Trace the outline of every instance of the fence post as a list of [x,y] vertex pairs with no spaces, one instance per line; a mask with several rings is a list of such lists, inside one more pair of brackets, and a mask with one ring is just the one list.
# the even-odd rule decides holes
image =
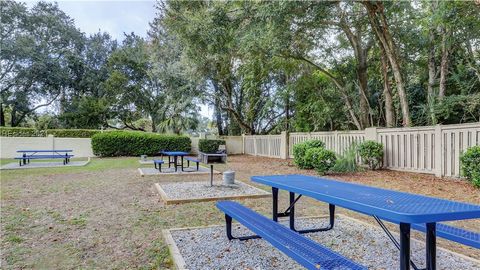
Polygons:
[[333,149],[336,154],[340,154],[339,139],[339,134],[337,130],[335,130],[334,133],[334,142]]
[[365,140],[371,140],[377,142],[377,127],[368,127],[370,128],[366,128],[364,132],[365,132]]
[[242,154],[245,154],[245,134],[242,133],[241,137],[242,135]]
[[443,146],[442,129],[441,125],[436,125],[435,128],[434,139],[435,137],[434,150],[434,160],[435,168],[434,172],[436,177],[442,177],[443,175],[443,163],[444,155]]
[[55,139],[54,135],[50,134],[48,136],[47,134],[47,139],[52,148],[52,150],[55,150]]
[[257,139],[255,135],[252,135],[252,136],[254,143],[254,156],[257,156]]
[[281,134],[280,152],[280,155],[281,159],[288,159],[289,153],[289,149],[288,134],[286,131],[282,131]]

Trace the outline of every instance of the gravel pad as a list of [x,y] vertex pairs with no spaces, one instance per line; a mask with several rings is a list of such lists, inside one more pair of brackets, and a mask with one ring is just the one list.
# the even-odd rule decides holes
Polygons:
[[[158,169],[155,169],[152,164],[152,168],[138,168],[140,169],[143,175],[157,175],[178,174],[187,174],[191,175],[198,174],[210,174],[210,168],[207,168],[200,166],[198,171],[197,172],[196,167],[184,167],[184,168],[183,172],[179,166],[176,173],[174,167],[168,168],[168,164],[167,166],[162,165],[162,169],[161,173]],[[214,169],[214,174],[216,174],[221,173],[215,170]]]
[[234,185],[229,186],[223,185],[222,181],[215,181],[213,187],[210,185],[209,178],[204,181],[177,182],[161,183],[159,184],[167,196],[168,199],[185,199],[202,198],[225,197],[247,195],[267,195],[269,193],[253,186],[244,183],[237,180]]
[[[235,240],[231,241],[227,240],[224,226],[206,228],[179,230],[171,230],[172,236],[185,262],[187,269],[303,269],[300,265],[281,252],[272,247],[269,243],[261,239],[242,241]],[[399,269],[399,252],[380,228],[372,226],[346,218],[336,217],[335,229],[325,232],[310,233],[303,235],[371,269]],[[437,269],[452,269],[475,270],[480,269],[480,263],[472,261],[445,250],[437,249]],[[411,239],[412,260],[420,267],[425,267],[425,244]],[[296,222],[297,228],[316,228],[328,224],[326,219],[298,219]],[[253,234],[241,225],[234,223],[232,230],[235,236]],[[286,221],[281,222],[288,226]]]
[[53,162],[31,162],[25,165],[19,166],[19,162],[4,164],[6,165],[1,166],[0,169],[4,170],[9,169],[19,169],[40,168],[44,168],[65,167],[71,167],[84,166],[88,164],[90,160],[85,160],[87,161],[71,161],[67,164],[63,166],[63,161]]

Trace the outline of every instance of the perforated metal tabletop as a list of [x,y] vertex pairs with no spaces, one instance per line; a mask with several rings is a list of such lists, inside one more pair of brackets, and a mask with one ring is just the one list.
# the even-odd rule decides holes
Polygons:
[[480,218],[480,205],[458,202],[414,194],[356,184],[332,180],[318,177],[299,175],[271,175],[269,176],[252,176],[252,181],[269,186],[310,197],[330,204],[386,219],[404,223],[423,223]]
[[186,156],[190,153],[187,152],[179,151],[161,151],[161,155],[162,154],[169,156]]

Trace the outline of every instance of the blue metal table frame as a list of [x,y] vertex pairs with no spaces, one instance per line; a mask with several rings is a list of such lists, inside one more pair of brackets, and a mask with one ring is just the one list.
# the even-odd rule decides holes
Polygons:
[[56,154],[60,156],[65,156],[65,160],[68,164],[69,156],[68,158],[68,153],[73,152],[73,150],[18,150],[15,152],[19,153],[23,153],[22,156],[23,157],[22,161],[24,165],[27,163],[27,159],[29,162],[29,158],[33,156],[38,153],[49,153]]
[[[174,163],[175,171],[176,172],[177,172],[178,162],[178,157],[182,158],[181,159],[181,168],[182,172],[184,170],[183,161],[185,155],[186,157],[189,153],[181,151],[160,151],[160,153],[163,159],[163,155],[169,156],[168,157],[169,169],[172,163],[173,165]],[[173,161],[171,161],[171,157],[173,157]]]
[[[252,181],[272,187],[272,198],[273,220],[277,221],[279,216],[290,216],[290,229],[295,230],[294,223],[295,204],[301,196],[307,196],[329,204],[330,216],[330,225],[326,228],[298,231],[302,233],[332,229],[334,225],[334,214],[335,206],[341,207],[372,216],[382,225],[381,219],[397,221],[400,228],[400,244],[391,238],[400,250],[400,270],[409,269],[411,264],[417,269],[415,265],[410,259],[410,234],[411,224],[426,223],[426,270],[436,270],[436,222],[480,218],[480,205],[475,205],[391,190],[309,176],[299,175],[272,175],[270,176],[252,176]],[[278,190],[287,190],[290,194],[290,205],[286,212],[278,213]],[[300,194],[296,199],[295,193]]]

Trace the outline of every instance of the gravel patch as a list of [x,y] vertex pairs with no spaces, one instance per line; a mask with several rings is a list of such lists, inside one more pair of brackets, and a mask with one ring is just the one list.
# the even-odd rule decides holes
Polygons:
[[74,167],[83,166],[87,165],[90,161],[91,160],[81,161],[70,161],[68,164],[64,165],[62,160],[61,160],[57,162],[31,162],[25,165],[19,166],[19,162],[9,163],[4,165],[0,167],[1,170],[18,169],[40,168],[45,168],[66,167]]
[[[170,230],[172,236],[185,262],[187,269],[303,269],[300,265],[273,247],[267,242],[261,239],[242,241],[235,240],[227,241],[224,225],[215,227],[179,230]],[[371,269],[398,269],[399,252],[379,227],[370,226],[362,222],[358,222],[352,219],[337,216],[334,229],[326,232],[318,232],[305,235],[317,242]],[[480,263],[468,259],[446,250],[437,248],[437,269],[452,269],[475,270],[480,269]],[[411,257],[418,267],[425,267],[425,247],[424,243],[412,239],[411,246],[412,253]],[[297,219],[297,228],[312,228],[328,225],[327,219]],[[251,232],[239,224],[234,224],[233,229],[234,235],[250,235]],[[281,221],[286,225],[287,221]]]
[[[198,171],[197,172],[196,167],[184,167],[184,168],[183,172],[179,166],[176,173],[174,167],[168,168],[168,164],[166,167],[162,165],[162,169],[161,173],[158,169],[153,168],[153,164],[151,168],[139,168],[139,169],[143,174],[144,175],[179,175],[186,174],[191,175],[200,174],[204,175],[205,174],[210,174],[210,170],[211,169],[200,166]],[[214,170],[214,174],[218,174],[221,172]]]
[[175,182],[159,183],[162,189],[169,200],[181,200],[205,198],[228,197],[250,195],[268,195],[269,193],[263,190],[236,180],[234,185],[223,185],[223,181],[214,181],[214,185],[210,186],[209,178],[204,181]]

